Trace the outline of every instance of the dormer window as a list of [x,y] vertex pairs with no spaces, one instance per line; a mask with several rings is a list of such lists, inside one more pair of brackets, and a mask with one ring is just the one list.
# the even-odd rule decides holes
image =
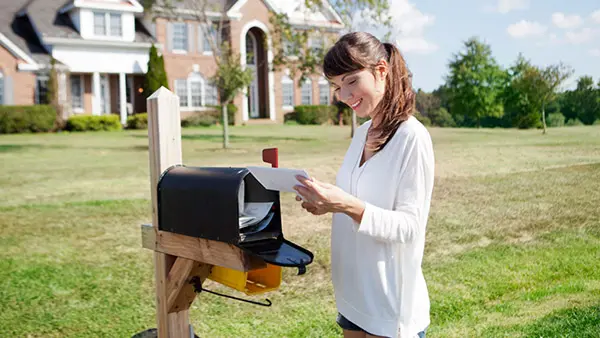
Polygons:
[[94,12],[94,34],[97,36],[109,36],[122,37],[122,23],[121,14],[116,13],[100,12]]

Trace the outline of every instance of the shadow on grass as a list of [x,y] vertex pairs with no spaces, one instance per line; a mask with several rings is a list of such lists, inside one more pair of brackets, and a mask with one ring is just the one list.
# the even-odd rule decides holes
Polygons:
[[502,334],[521,333],[526,337],[576,337],[580,338],[589,337],[600,337],[600,304],[592,306],[580,308],[576,307],[558,310],[553,312],[538,320],[528,324],[508,327],[493,327],[486,331],[485,336],[498,336]]
[[32,144],[0,144],[0,153],[4,153],[21,151],[31,149],[64,149],[69,147],[62,145],[52,145]]
[[[288,141],[304,142],[317,141],[319,138],[301,137],[292,137],[270,136],[257,136],[235,135],[230,135],[229,138],[231,141],[250,142],[257,142]],[[206,134],[197,134],[193,135],[182,135],[182,140],[194,140],[216,142],[222,142],[222,135],[214,134],[216,135]],[[147,138],[147,135],[132,135],[132,137],[141,138]]]

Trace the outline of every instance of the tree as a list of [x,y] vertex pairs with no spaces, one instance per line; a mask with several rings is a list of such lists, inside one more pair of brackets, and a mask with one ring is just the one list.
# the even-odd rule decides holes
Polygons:
[[[225,2],[213,3],[203,0],[186,0],[185,4],[188,8],[187,15],[191,15],[196,21],[200,22],[203,36],[207,38],[213,52],[212,55],[218,69],[211,79],[217,86],[219,90],[219,100],[222,112],[223,128],[223,148],[229,147],[227,106],[239,92],[248,87],[252,81],[252,71],[242,66],[240,62],[240,55],[234,53],[227,40],[229,29],[229,23],[226,12]],[[171,16],[177,16],[179,12],[175,10],[175,3],[181,3],[183,0],[144,0],[143,6],[156,14],[167,14]],[[214,13],[220,13],[218,21],[213,21]]]
[[464,43],[465,50],[453,55],[453,60],[449,63],[450,73],[446,78],[447,85],[450,97],[450,107],[453,115],[461,115],[474,119],[479,128],[481,125],[482,117],[503,117],[503,107],[500,98],[505,77],[505,74],[498,65],[492,55],[490,46],[481,42],[476,38],[471,38]]
[[149,51],[149,60],[147,66],[147,72],[145,76],[143,85],[145,98],[151,95],[162,86],[169,89],[167,77],[166,72],[164,66],[164,60],[163,55],[159,56],[156,48],[153,43]]
[[54,126],[54,130],[59,130],[63,129],[65,122],[63,116],[63,111],[62,107],[59,102],[58,91],[58,75],[56,67],[56,60],[51,56],[50,63],[50,69],[49,76],[47,84],[47,90],[46,94],[45,101],[54,108],[56,112],[56,116]]
[[[289,68],[292,75],[300,74],[300,85],[305,78],[313,74],[321,73],[321,67],[327,49],[334,41],[328,40],[326,32],[321,29],[307,27],[299,28],[292,25],[287,15],[283,13],[274,13],[269,20],[273,28],[274,68],[285,66]],[[319,10],[324,10],[328,4],[338,13],[345,28],[345,32],[354,31],[359,25],[362,30],[376,29],[381,31],[381,39],[388,40],[391,34],[391,14],[388,0],[331,0],[327,2],[323,0],[303,0],[306,13]],[[324,44],[321,48],[315,48],[307,43],[311,36],[322,36]],[[357,119],[355,113],[352,109],[351,135],[353,137]]]
[[415,102],[416,100],[415,108],[422,114],[429,117],[430,113],[442,107],[441,104],[441,99],[437,96],[432,93],[428,93],[418,89],[416,93],[416,97]]
[[582,76],[577,81],[577,85],[575,89],[564,93],[561,104],[563,112],[567,120],[576,120],[578,119],[585,124],[593,124],[598,119],[600,119],[600,82],[598,87],[594,88],[594,83],[592,77],[588,76]]

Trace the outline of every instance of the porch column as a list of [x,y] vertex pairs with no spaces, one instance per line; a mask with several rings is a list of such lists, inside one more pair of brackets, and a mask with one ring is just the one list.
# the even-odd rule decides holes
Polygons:
[[92,115],[102,115],[101,109],[101,105],[100,82],[100,76],[99,72],[95,72],[93,73],[92,84]]
[[124,73],[120,73],[119,76],[119,101],[121,125],[125,125],[127,121],[126,99],[126,74]]

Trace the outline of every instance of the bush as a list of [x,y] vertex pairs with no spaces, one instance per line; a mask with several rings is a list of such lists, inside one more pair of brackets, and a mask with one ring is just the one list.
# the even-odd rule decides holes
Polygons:
[[593,125],[600,125],[600,119],[596,119],[593,123]]
[[198,126],[207,127],[216,124],[217,120],[213,114],[203,113],[197,113],[186,118],[181,121],[181,127],[191,127]]
[[568,126],[578,126],[585,125],[577,118],[573,119],[569,119],[566,123],[565,125]]
[[[228,104],[227,106],[228,120],[228,125],[234,125],[235,123],[235,116],[237,112],[237,108],[238,107],[233,104]],[[210,111],[209,115],[211,115],[214,119],[216,124],[216,120],[217,121],[221,124],[223,123],[221,107],[223,107],[219,105],[217,106],[210,106],[210,108],[214,108],[214,111]]]
[[113,114],[109,115],[103,115],[99,116],[87,115],[72,116],[67,120],[66,129],[70,131],[114,131],[121,130],[122,126],[120,122],[120,118],[118,115]]
[[558,112],[554,113],[552,113],[548,115],[546,120],[548,128],[549,127],[563,127],[565,124],[565,117],[562,113]]
[[47,132],[53,129],[56,118],[56,111],[51,105],[33,105],[31,106],[0,106],[0,134],[35,132]]
[[140,114],[135,114],[128,117],[127,119],[126,128],[129,129],[147,129],[148,125],[147,113],[138,113]]
[[456,123],[451,115],[445,108],[441,107],[430,112],[428,116],[430,120],[432,125],[442,127],[456,127]]
[[327,105],[300,105],[295,107],[296,120],[299,124],[308,125],[318,125],[326,123],[330,121],[333,114],[337,113],[337,109],[335,106]]
[[423,116],[420,112],[415,109],[413,113],[413,116],[418,120],[425,126],[431,126],[431,121],[427,116]]

